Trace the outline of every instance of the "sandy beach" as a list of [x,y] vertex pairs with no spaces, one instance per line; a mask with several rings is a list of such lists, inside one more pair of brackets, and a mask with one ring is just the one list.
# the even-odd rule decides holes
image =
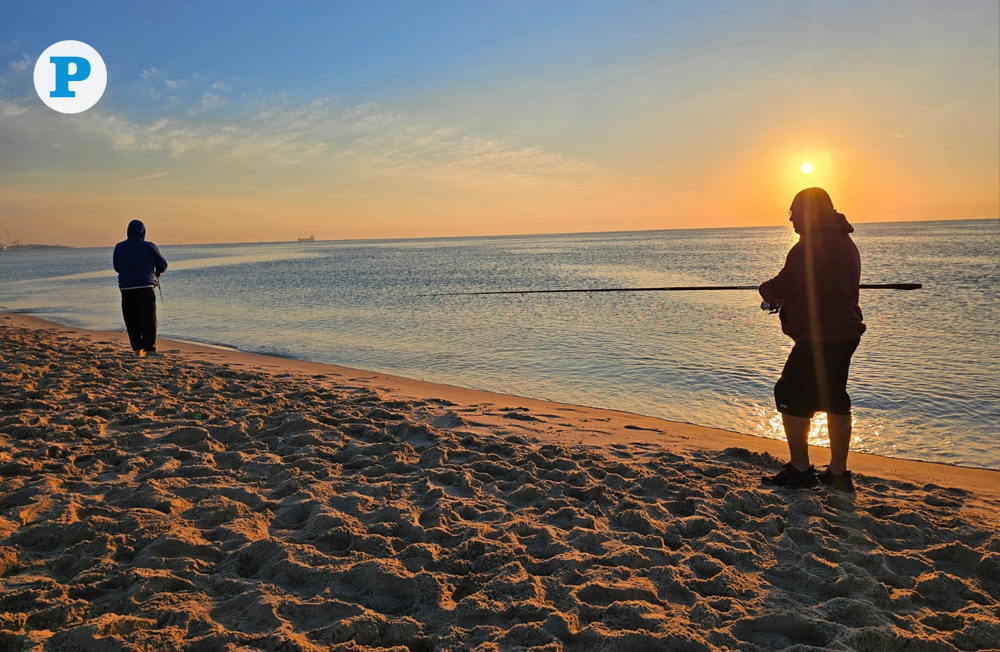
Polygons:
[[[160,340],[161,355],[140,361],[127,350],[124,333],[84,332],[23,315],[0,315],[0,650],[379,651],[611,651],[788,650],[939,651],[1000,649],[1000,472],[853,454],[858,493],[761,488],[758,478],[781,467],[785,443],[631,414],[456,388],[339,367]],[[813,462],[824,464],[829,452],[816,448]]]

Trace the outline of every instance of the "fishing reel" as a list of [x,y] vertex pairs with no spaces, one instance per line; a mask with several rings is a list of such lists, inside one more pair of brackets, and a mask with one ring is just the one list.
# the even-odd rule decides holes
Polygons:
[[782,305],[781,301],[774,302],[762,301],[760,307],[762,310],[766,311],[770,314],[778,313]]

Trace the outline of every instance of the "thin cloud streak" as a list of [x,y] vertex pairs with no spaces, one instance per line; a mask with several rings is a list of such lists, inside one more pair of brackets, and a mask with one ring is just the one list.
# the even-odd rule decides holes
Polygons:
[[164,172],[159,172],[148,175],[133,178],[124,180],[119,183],[123,184],[129,184],[144,181],[151,180],[164,177],[171,173],[168,171],[162,171]]

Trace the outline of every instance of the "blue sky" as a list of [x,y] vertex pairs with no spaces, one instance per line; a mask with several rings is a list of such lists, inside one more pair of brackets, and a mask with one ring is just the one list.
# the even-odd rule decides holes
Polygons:
[[114,2],[88,3],[11,3],[3,10],[3,42],[15,41],[24,52],[38,52],[59,39],[83,40],[102,52],[114,75],[128,80],[153,65],[176,76],[196,72],[267,89],[279,89],[307,96],[332,91],[350,100],[375,101],[403,95],[433,92],[437,87],[521,75],[526,69],[577,70],[650,51],[719,27],[734,15],[759,12],[745,3],[716,3],[719,12],[659,2],[625,4],[574,2],[368,2],[362,3],[184,2],[159,4]]
[[[222,211],[230,220],[259,204],[284,214],[280,225],[256,218],[257,240],[277,236],[287,223],[334,236],[431,235],[781,223],[787,194],[810,182],[827,186],[861,220],[997,217],[1000,177],[1000,2],[656,2],[6,3],[0,12],[0,186],[12,199],[2,206],[23,231],[54,218],[53,187],[94,213],[79,229],[79,239],[104,238],[116,219],[156,202],[179,231],[199,233],[192,211]],[[76,119],[56,116],[39,105],[29,78],[35,59],[48,45],[63,39],[82,40],[98,50],[109,67],[109,84],[102,102]],[[817,160],[814,177],[802,179],[797,166],[807,158]],[[206,230],[194,239],[220,237]]]

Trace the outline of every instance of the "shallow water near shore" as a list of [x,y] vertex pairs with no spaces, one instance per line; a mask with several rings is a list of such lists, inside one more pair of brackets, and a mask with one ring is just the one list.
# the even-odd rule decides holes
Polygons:
[[[774,316],[760,312],[755,292],[699,292],[433,297],[422,294],[496,289],[755,284],[776,274],[794,237],[789,227],[506,237],[227,245],[160,246],[170,265],[159,306],[160,335],[391,373],[436,382],[628,411],[768,437],[783,437],[770,391],[791,346]],[[1000,298],[1000,220],[856,225],[855,239],[863,256],[863,283],[921,282],[925,288],[915,292],[863,291],[861,303],[869,329],[854,359],[849,387],[855,406],[855,449],[884,455],[1000,469]],[[109,248],[3,252],[0,256],[0,306],[70,325],[102,330],[123,329]],[[826,443],[821,422],[813,433],[813,443]]]

